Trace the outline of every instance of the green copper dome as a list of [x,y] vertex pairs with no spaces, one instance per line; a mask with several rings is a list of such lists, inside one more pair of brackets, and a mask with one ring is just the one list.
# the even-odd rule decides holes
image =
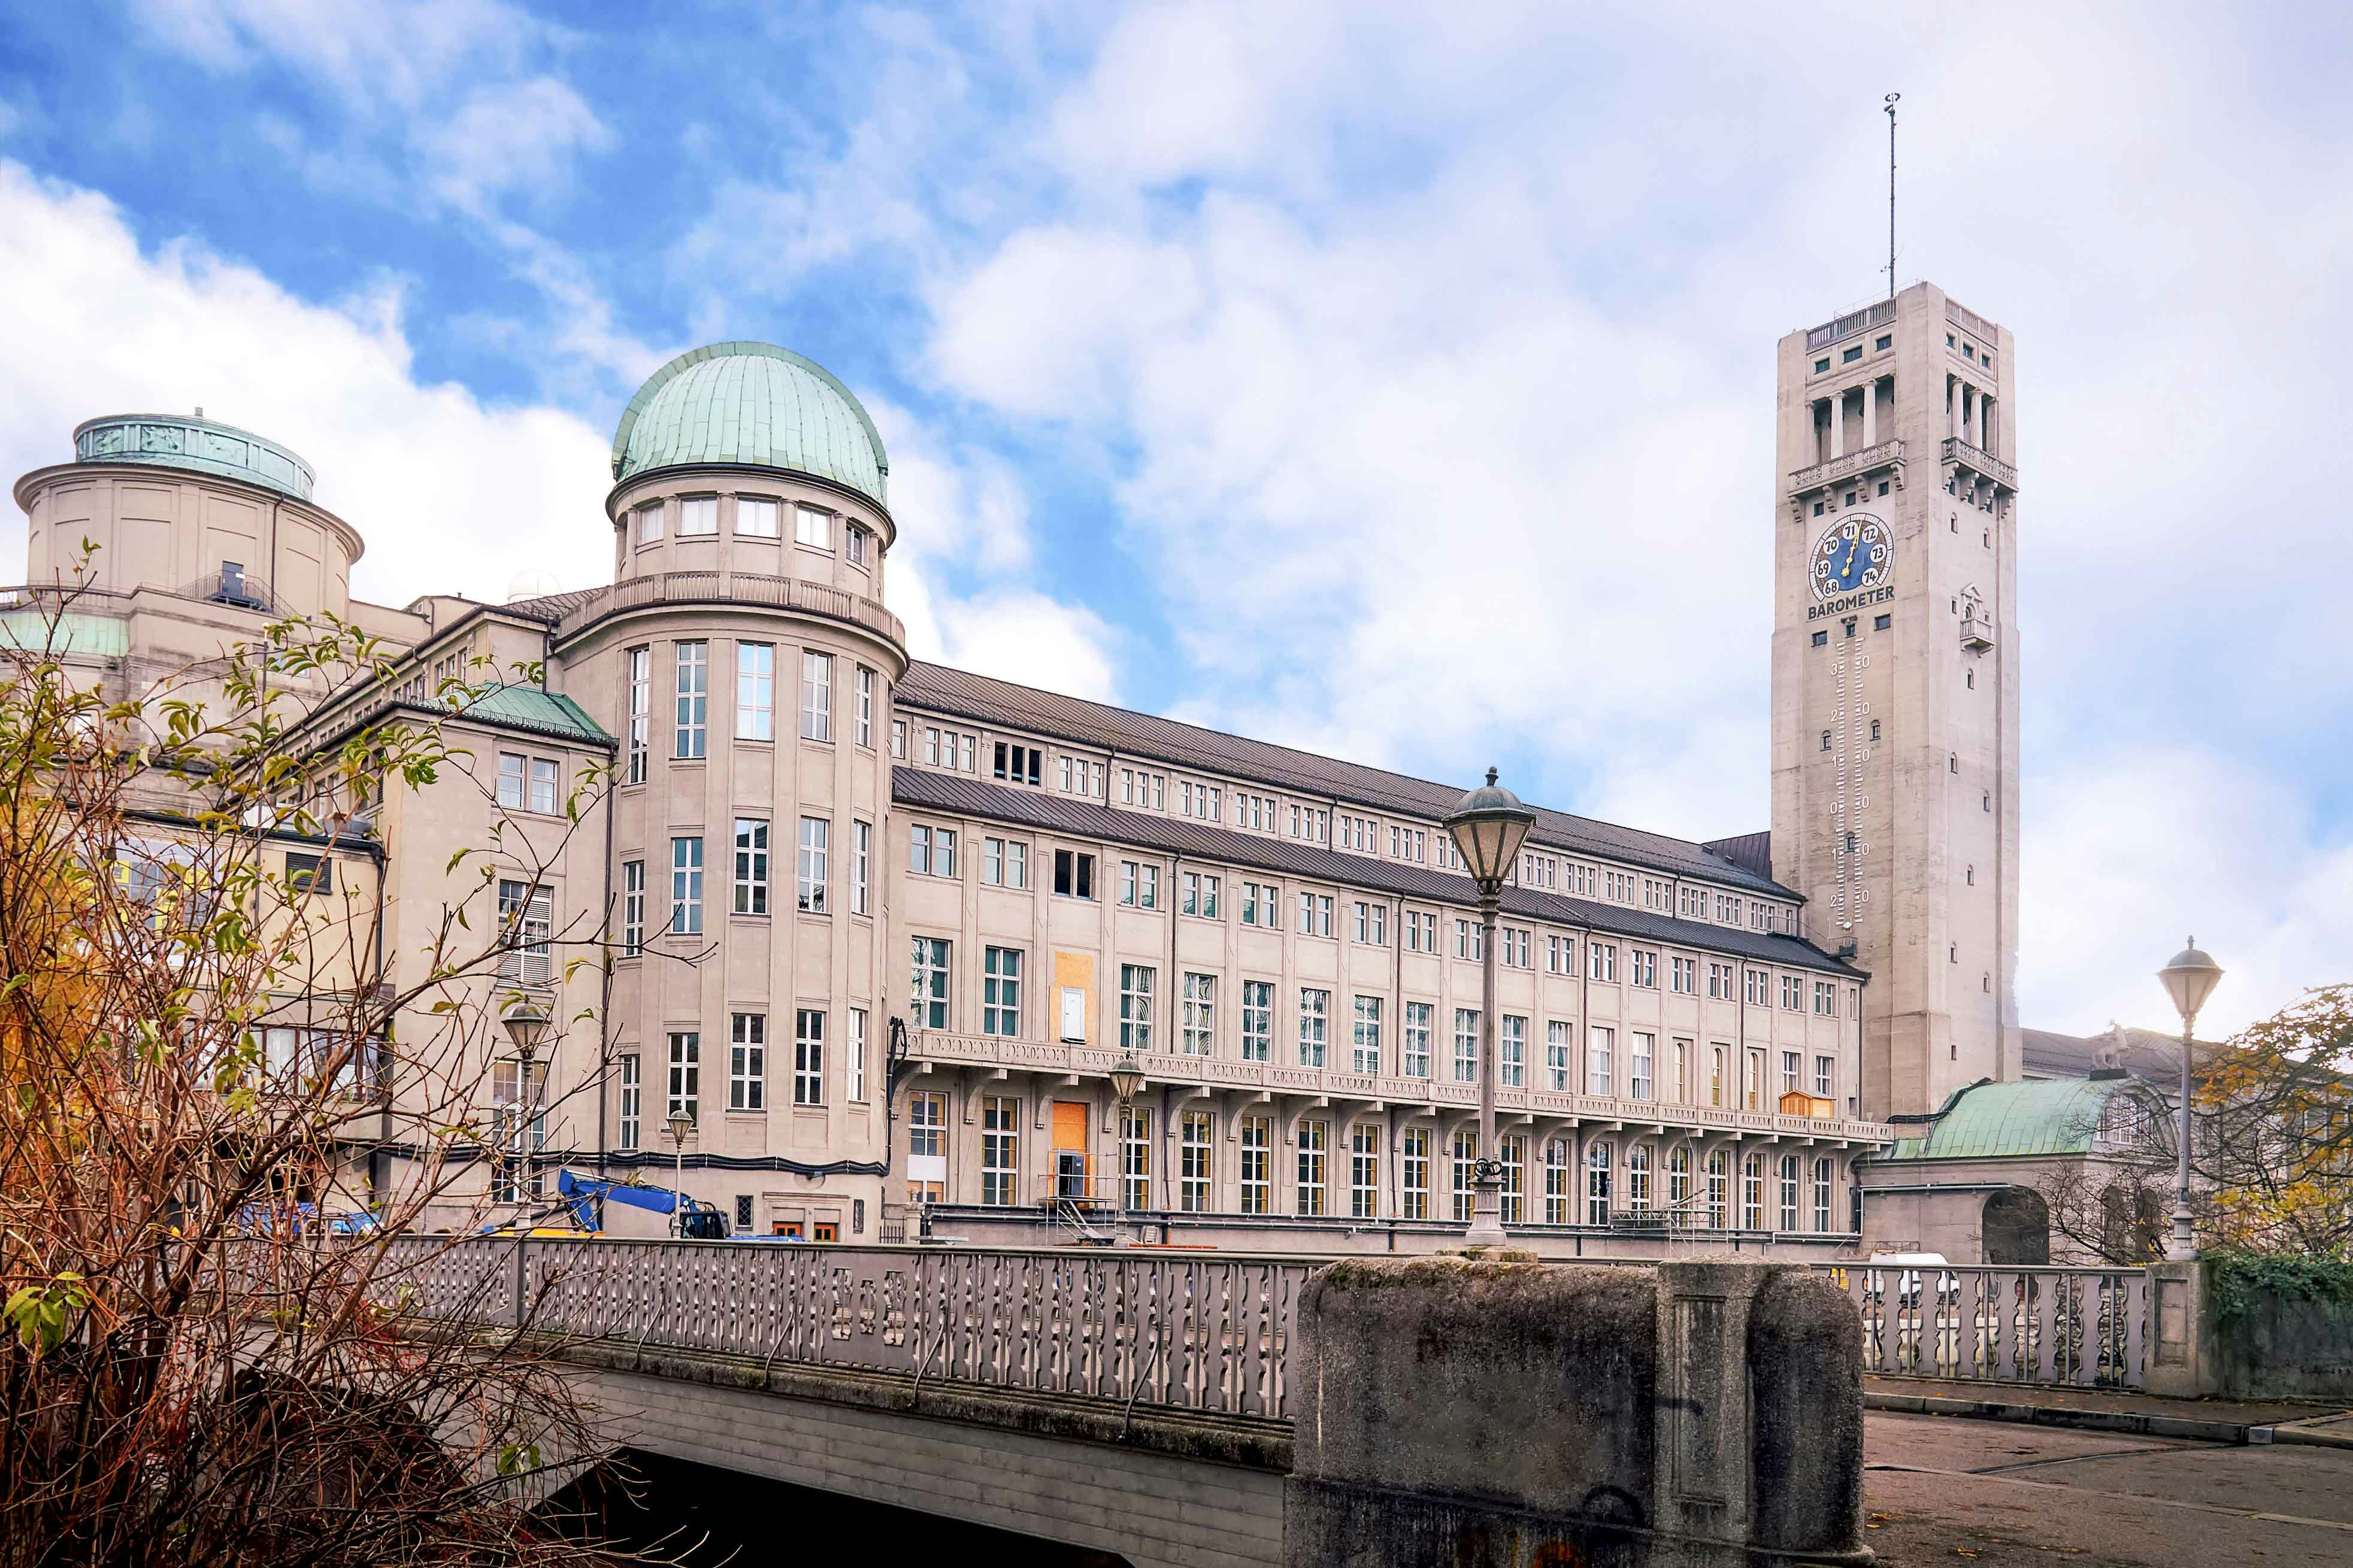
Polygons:
[[776,345],[733,341],[702,347],[678,356],[643,383],[616,429],[612,458],[615,480],[669,467],[723,464],[776,468],[827,479],[887,506],[887,458],[878,430],[856,397],[834,376],[807,358]]

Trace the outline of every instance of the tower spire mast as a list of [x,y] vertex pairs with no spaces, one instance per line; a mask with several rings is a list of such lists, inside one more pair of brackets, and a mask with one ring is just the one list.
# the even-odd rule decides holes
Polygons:
[[1894,300],[1896,290],[1896,151],[1895,145],[1897,104],[1901,96],[1900,91],[1884,94],[1884,111],[1889,121],[1889,232],[1887,272],[1890,301]]

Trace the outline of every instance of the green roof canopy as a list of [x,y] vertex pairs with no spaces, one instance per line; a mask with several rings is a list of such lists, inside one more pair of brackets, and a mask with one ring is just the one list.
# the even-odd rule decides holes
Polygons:
[[732,341],[698,348],[673,359],[645,382],[627,408],[616,431],[611,460],[615,480],[669,467],[724,464],[775,468],[828,479],[887,507],[887,457],[878,431],[858,399],[833,375],[805,357],[773,344]]
[[2131,1084],[2126,1078],[2092,1079],[2050,1079],[1978,1084],[1957,1091],[1924,1137],[1899,1138],[1884,1159],[1895,1160],[1998,1158],[2086,1153],[2108,1100]]
[[607,747],[617,743],[572,698],[545,691],[536,686],[511,683],[491,687],[459,710],[462,716],[480,721]]

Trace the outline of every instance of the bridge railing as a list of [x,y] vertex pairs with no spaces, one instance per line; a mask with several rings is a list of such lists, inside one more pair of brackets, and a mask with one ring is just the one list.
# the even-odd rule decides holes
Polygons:
[[1930,1265],[1915,1268],[1827,1263],[1814,1267],[1846,1291],[1861,1314],[1865,1372],[1875,1375],[2063,1386],[2137,1388],[2144,1386],[2149,1325],[2148,1279],[2145,1270]]
[[1126,1405],[1286,1421],[1294,1414],[1283,1370],[1300,1290],[1316,1260],[1233,1257],[1178,1258],[1074,1249],[934,1248],[747,1242],[643,1242],[607,1239],[409,1237],[388,1241],[385,1285],[413,1311],[446,1320],[531,1329],[598,1342],[754,1358],[765,1363],[912,1374],[919,1384],[949,1384],[1098,1399]]

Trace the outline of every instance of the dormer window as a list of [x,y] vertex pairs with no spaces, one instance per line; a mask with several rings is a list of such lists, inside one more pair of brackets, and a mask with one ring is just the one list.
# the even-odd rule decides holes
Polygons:
[[830,513],[802,506],[797,510],[797,527],[796,539],[797,543],[819,549],[830,550],[832,519]]
[[740,497],[736,500],[736,536],[774,540],[779,537],[778,504],[774,499]]
[[680,502],[681,516],[678,532],[680,537],[716,535],[717,530],[717,501],[715,497],[683,498]]

